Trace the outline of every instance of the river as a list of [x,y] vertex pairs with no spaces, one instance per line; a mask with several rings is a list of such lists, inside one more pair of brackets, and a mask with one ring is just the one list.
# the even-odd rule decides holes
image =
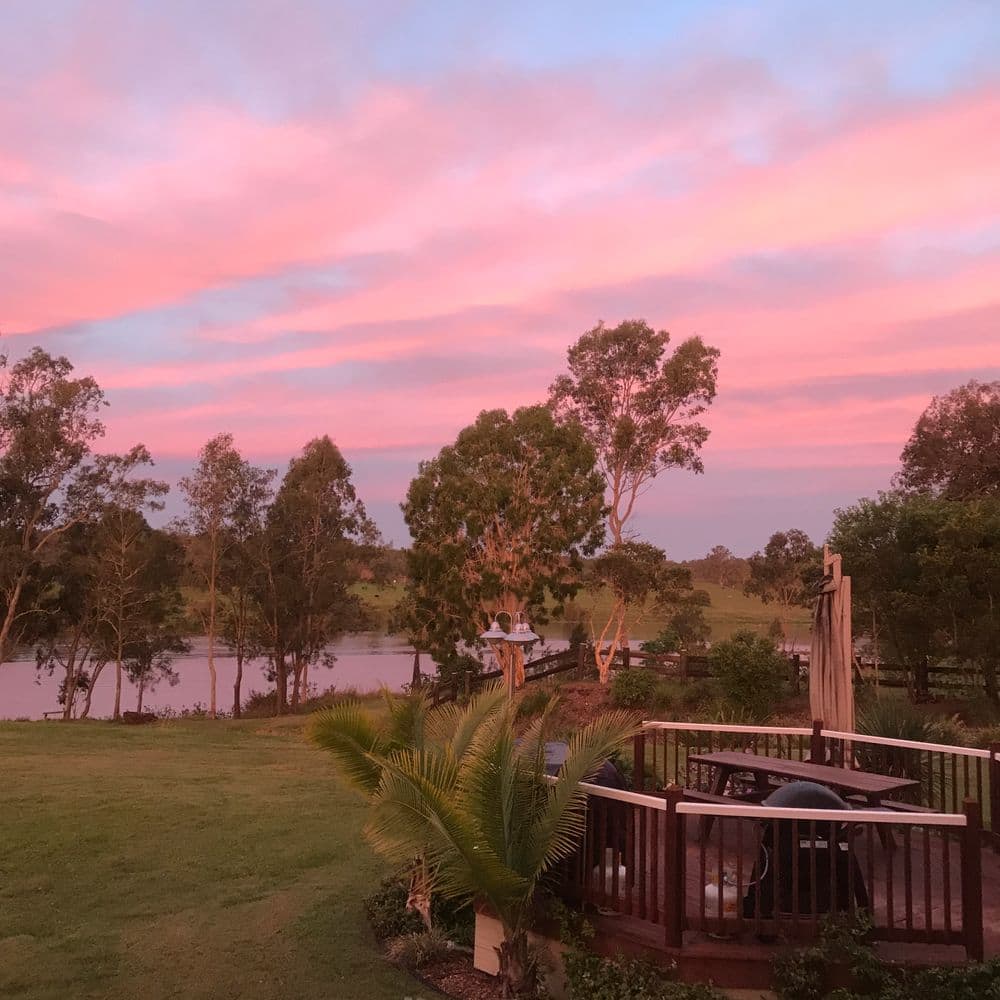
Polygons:
[[[370,632],[347,635],[328,647],[337,659],[332,669],[318,664],[310,668],[310,688],[316,690],[356,688],[359,692],[375,691],[384,685],[396,692],[412,678],[413,651],[403,637]],[[31,655],[0,665],[0,719],[42,719],[45,712],[57,712],[61,673],[39,674]],[[209,680],[206,639],[200,637],[193,640],[191,652],[174,660],[173,668],[179,680],[173,686],[162,680],[152,691],[147,684],[144,696],[144,710],[177,712],[209,704]],[[218,709],[231,712],[236,666],[235,659],[223,647],[216,656]],[[115,681],[114,666],[109,664],[100,674],[94,691],[90,715],[94,718],[109,718],[113,712]],[[265,677],[267,660],[259,659],[245,663],[242,688],[244,704],[251,691],[266,692],[274,687]],[[123,677],[122,710],[136,709],[138,690]],[[537,657],[565,646],[566,640],[556,639],[534,653]],[[432,672],[435,664],[425,655],[421,660],[423,672]]]

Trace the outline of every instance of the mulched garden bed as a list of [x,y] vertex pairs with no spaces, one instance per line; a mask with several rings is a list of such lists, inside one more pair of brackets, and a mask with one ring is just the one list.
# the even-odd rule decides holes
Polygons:
[[456,1000],[500,1000],[501,988],[497,979],[474,968],[471,956],[462,955],[425,966],[412,974],[424,985]]

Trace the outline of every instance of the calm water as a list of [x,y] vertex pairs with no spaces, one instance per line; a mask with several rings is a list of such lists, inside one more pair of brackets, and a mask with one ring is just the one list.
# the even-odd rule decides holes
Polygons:
[[[310,687],[320,691],[331,687],[373,691],[384,685],[397,692],[412,677],[413,651],[402,637],[373,633],[357,633],[343,638],[330,647],[337,659],[332,669],[319,665],[310,667]],[[43,718],[43,713],[59,710],[58,695],[61,673],[50,676],[36,672],[33,658],[24,658],[0,665],[0,719]],[[203,639],[194,639],[191,653],[173,661],[179,680],[175,686],[162,681],[152,690],[147,686],[144,696],[144,710],[193,708],[196,704],[207,705],[209,700],[209,676],[207,664],[207,642]],[[231,712],[236,662],[223,648],[216,657],[218,707],[220,711]],[[109,718],[113,711],[115,683],[114,665],[108,665],[99,676],[93,696],[90,718]],[[244,702],[252,691],[269,691],[273,686],[265,677],[266,659],[244,663],[242,689]],[[123,677],[122,710],[136,710],[138,690]],[[566,646],[566,640],[557,639],[534,651],[536,657]],[[421,658],[421,668],[426,674],[434,671],[433,661],[424,654]]]
[[[321,666],[310,667],[310,686],[318,689],[355,687],[360,691],[376,690],[384,684],[396,691],[411,679],[413,652],[403,638],[372,633],[361,633],[345,637],[330,647],[338,659],[332,669]],[[50,677],[36,671],[33,659],[20,659],[0,666],[0,719],[41,718],[44,712],[58,710],[59,671]],[[209,703],[209,676],[207,664],[207,642],[203,639],[194,639],[191,653],[174,660],[174,669],[180,679],[175,686],[162,681],[151,691],[147,688],[144,695],[144,709],[170,708],[176,710]],[[231,712],[236,661],[223,649],[216,657],[218,708]],[[114,664],[105,667],[96,684],[90,715],[94,718],[109,717],[113,712],[115,681]],[[265,679],[266,659],[244,663],[242,689],[244,702],[251,691],[268,691],[274,686]],[[135,710],[138,690],[123,677],[122,710]],[[422,656],[421,665],[425,673],[433,669],[433,662]]]

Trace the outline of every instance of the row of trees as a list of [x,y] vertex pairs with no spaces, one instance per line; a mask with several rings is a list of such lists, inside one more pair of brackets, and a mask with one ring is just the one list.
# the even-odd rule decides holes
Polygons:
[[0,663],[18,646],[35,646],[40,669],[60,672],[64,716],[88,715],[94,683],[109,664],[116,670],[115,718],[120,715],[123,675],[137,684],[139,711],[145,692],[163,678],[173,679],[172,658],[188,648],[182,583],[196,582],[207,596],[196,604],[208,642],[209,712],[214,717],[218,708],[216,657],[220,641],[235,652],[237,668],[232,711],[239,715],[243,663],[251,656],[266,655],[276,687],[276,712],[297,704],[307,684],[309,667],[323,660],[329,640],[360,623],[363,610],[350,590],[364,552],[376,544],[378,536],[352,486],[350,468],[328,436],[309,441],[275,490],[275,471],[255,467],[241,456],[228,433],[214,437],[203,447],[195,470],[179,484],[186,502],[186,516],[166,529],[151,528],[145,515],[162,508],[168,485],[146,475],[153,461],[142,444],[123,455],[96,455],[92,449],[105,431],[99,418],[106,401],[93,378],[75,378],[70,362],[36,349],[12,367],[0,360]]

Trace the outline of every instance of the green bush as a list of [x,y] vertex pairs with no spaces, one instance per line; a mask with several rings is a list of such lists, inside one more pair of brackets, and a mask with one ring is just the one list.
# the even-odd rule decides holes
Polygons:
[[611,702],[618,707],[635,709],[650,706],[658,681],[657,674],[643,668],[633,668],[625,670],[618,670],[613,677],[611,683]]
[[[405,877],[393,876],[383,880],[379,888],[364,900],[364,908],[374,934],[379,941],[424,931],[423,922],[418,914],[406,908],[408,893]],[[434,926],[456,944],[471,947],[474,935],[474,914],[471,904],[451,900],[436,894],[432,897],[431,918]]]
[[[900,698],[888,697],[869,700],[857,712],[856,729],[861,734],[909,741],[939,743],[962,746],[968,742],[968,732],[956,717],[944,718],[932,718],[919,708]],[[890,746],[856,744],[855,751],[863,769],[919,780],[931,777],[928,761],[922,751]]]
[[407,969],[419,969],[447,957],[453,952],[454,946],[442,929],[435,928],[431,930],[408,934],[395,938],[388,947],[387,952],[389,959]]
[[551,700],[554,693],[552,688],[539,685],[532,685],[522,696],[517,707],[517,719],[531,719],[541,714]]
[[713,674],[717,679],[723,695],[730,706],[741,710],[754,721],[761,721],[771,714],[776,703],[784,693],[788,670],[787,661],[770,640],[748,630],[737,631],[730,639],[715,643],[709,654]]
[[[870,924],[863,920],[852,926],[832,921],[826,923],[817,946],[782,952],[772,962],[774,987],[779,1000],[912,1000],[919,998],[938,1000],[1000,1000],[1000,959],[980,964],[910,971],[883,962],[867,943]],[[834,987],[831,981],[846,978],[852,983],[850,987]]]
[[677,652],[681,646],[681,638],[676,628],[668,625],[658,633],[653,639],[645,641],[640,644],[640,649],[644,652],[656,654],[664,654]]
[[650,704],[655,714],[660,715],[674,713],[681,701],[681,693],[675,684],[670,681],[665,680],[659,682],[655,687]]
[[406,908],[408,890],[403,880],[398,877],[384,879],[379,888],[364,900],[365,912],[376,938],[381,941],[407,934],[419,932],[424,929],[422,920],[418,914]]
[[590,946],[595,930],[576,913],[560,904],[554,908],[561,927],[561,938],[566,947],[563,958],[568,1000],[724,1000],[723,995],[710,987],[700,984],[682,984],[666,978],[673,969],[653,965],[640,959],[628,959],[622,956],[610,959],[597,955]]

